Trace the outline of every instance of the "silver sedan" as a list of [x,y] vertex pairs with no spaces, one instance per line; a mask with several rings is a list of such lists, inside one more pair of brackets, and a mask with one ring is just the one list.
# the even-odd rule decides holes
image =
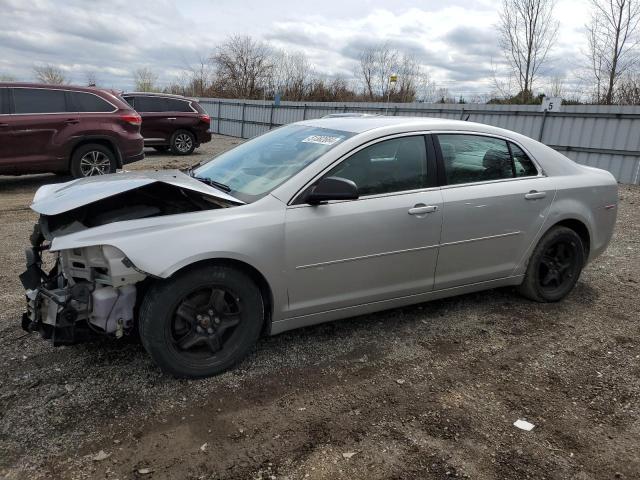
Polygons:
[[243,358],[262,334],[273,334],[308,325],[501,286],[516,286],[525,297],[538,302],[555,302],[570,294],[584,266],[605,250],[613,233],[617,207],[617,184],[611,173],[577,164],[547,146],[510,131],[479,124],[439,119],[391,117],[346,117],[304,121],[272,130],[188,171],[121,173],[40,187],[31,208],[41,214],[27,251],[27,270],[20,276],[28,298],[22,326],[29,331],[37,330],[56,344],[71,344],[100,334],[116,337],[139,335],[146,350],[163,370],[182,377],[203,377],[223,371]]

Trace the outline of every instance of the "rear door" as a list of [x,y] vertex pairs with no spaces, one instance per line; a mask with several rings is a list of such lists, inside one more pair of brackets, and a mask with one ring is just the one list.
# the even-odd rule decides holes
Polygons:
[[70,131],[78,124],[77,114],[71,113],[68,106],[67,94],[64,90],[40,88],[14,87],[9,89],[13,108],[9,123],[10,137],[5,153],[16,166],[16,170],[21,172],[57,170],[66,168],[66,143],[70,135]]
[[145,141],[145,145],[155,145],[168,144],[171,135],[173,130],[172,124],[172,120],[169,120],[166,111],[166,99],[163,97],[148,95],[135,95],[134,100],[135,110],[141,115],[142,119],[141,133]]
[[437,290],[507,277],[511,275],[543,224],[555,194],[552,182],[537,169],[534,163],[520,147],[504,139],[487,136],[455,133],[434,135],[440,163],[445,173],[442,191],[444,206],[443,229],[435,281]]

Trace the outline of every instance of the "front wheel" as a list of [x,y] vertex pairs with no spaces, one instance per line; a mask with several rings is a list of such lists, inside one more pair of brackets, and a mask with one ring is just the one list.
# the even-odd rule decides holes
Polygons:
[[194,135],[190,132],[186,130],[177,130],[172,136],[170,142],[171,150],[173,154],[180,155],[187,155],[191,154],[194,150],[196,146],[196,140]]
[[196,378],[214,375],[225,371],[246,356],[259,337],[264,319],[264,308],[261,293],[253,280],[240,270],[225,266],[202,266],[184,271],[171,279],[157,283],[148,290],[140,308],[139,330],[142,343],[157,365],[164,371],[181,378]]
[[542,238],[532,253],[523,282],[519,288],[520,293],[526,297],[539,302],[556,302],[567,296],[575,286],[585,262],[585,251],[581,238],[574,230],[561,226],[556,226],[548,231]]

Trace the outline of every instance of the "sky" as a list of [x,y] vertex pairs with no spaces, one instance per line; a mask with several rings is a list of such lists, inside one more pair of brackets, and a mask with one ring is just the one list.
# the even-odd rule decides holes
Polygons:
[[[133,88],[133,71],[146,66],[159,74],[159,85],[166,85],[183,70],[197,63],[199,58],[210,56],[216,47],[230,35],[243,34],[267,41],[275,47],[307,54],[315,70],[322,75],[352,77],[362,47],[384,42],[415,55],[428,72],[436,88],[446,88],[455,96],[487,95],[495,90],[495,71],[500,79],[505,71],[504,58],[498,46],[497,24],[499,19],[500,0],[321,0],[268,0],[260,1],[238,0],[127,0],[0,0],[0,77],[7,75],[20,80],[34,80],[33,65],[53,64],[61,67],[72,83],[86,84],[88,72],[94,72],[101,86],[129,90]],[[582,66],[585,43],[584,27],[590,16],[587,0],[556,0],[555,16],[560,24],[558,39],[538,85],[541,89],[553,77],[564,78],[567,90],[579,89],[575,72]]]

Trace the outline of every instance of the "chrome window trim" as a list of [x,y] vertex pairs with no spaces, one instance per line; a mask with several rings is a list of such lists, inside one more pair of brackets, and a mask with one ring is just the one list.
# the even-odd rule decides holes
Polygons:
[[188,103],[189,108],[191,108],[192,112],[181,112],[172,110],[168,110],[157,112],[152,112],[136,110],[137,112],[142,113],[165,113],[169,112],[180,113],[200,113],[192,106],[193,100],[180,98],[166,97],[159,94],[126,94],[121,96],[126,100],[127,97],[163,98],[180,101]]
[[36,112],[30,113],[18,113],[0,114],[0,116],[7,116],[44,115],[67,115],[75,113],[82,114],[106,114],[118,112],[119,108],[109,101],[92,92],[83,91],[60,88],[34,87],[15,86],[2,87],[2,88],[13,89],[43,90],[52,91],[58,91],[74,93],[84,93],[93,95],[111,105],[115,110],[104,112],[82,112],[78,111],[60,112],[44,112],[40,113]]

